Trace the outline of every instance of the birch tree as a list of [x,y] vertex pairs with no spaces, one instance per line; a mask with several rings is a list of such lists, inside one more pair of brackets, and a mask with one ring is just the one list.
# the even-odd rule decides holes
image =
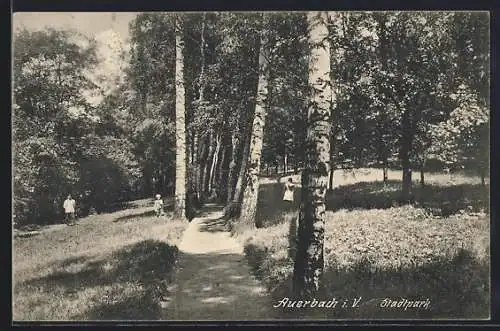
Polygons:
[[247,184],[244,191],[240,217],[240,221],[247,226],[253,227],[255,224],[259,185],[259,177],[263,142],[264,130],[268,102],[268,88],[270,64],[270,53],[269,32],[266,30],[268,18],[266,14],[263,14],[262,21],[262,28],[259,52],[259,77],[257,87],[256,101],[252,127],[248,165],[246,176]]
[[324,231],[327,187],[330,168],[330,141],[329,136],[331,128],[330,120],[332,105],[332,91],[330,81],[330,47],[328,39],[327,12],[309,12],[307,18],[309,27],[308,40],[310,49],[308,82],[310,91],[309,98],[306,144],[306,158],[305,167],[302,173],[302,199],[299,216],[298,239],[296,257],[293,277],[294,293],[301,297],[310,297],[320,289],[320,281],[324,267]]
[[175,213],[177,217],[185,218],[186,204],[186,136],[185,113],[185,98],[184,75],[184,57],[183,55],[184,49],[183,30],[181,18],[176,19],[175,33],[176,55],[175,77],[176,95],[175,111],[176,113],[176,167],[175,190]]

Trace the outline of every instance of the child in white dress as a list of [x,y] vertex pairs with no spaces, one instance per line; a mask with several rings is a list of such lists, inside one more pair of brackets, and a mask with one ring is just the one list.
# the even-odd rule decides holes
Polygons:
[[293,206],[294,198],[294,185],[292,181],[292,178],[289,178],[287,182],[285,184],[285,189],[284,193],[283,200],[285,204],[285,208],[288,210]]
[[163,201],[160,194],[158,194],[156,195],[156,199],[154,202],[154,207],[155,213],[157,217],[164,215],[163,205]]

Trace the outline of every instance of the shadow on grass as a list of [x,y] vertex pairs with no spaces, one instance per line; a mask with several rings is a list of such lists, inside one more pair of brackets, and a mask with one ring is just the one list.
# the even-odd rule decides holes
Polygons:
[[223,217],[218,217],[220,218],[211,218],[201,221],[199,230],[202,232],[209,232],[213,233],[220,232],[227,232],[231,229],[229,221]]
[[[475,212],[482,210],[488,211],[489,207],[489,188],[478,184],[463,184],[450,186],[428,185],[423,187],[414,185],[411,199],[412,203],[420,207],[428,209],[432,214],[446,217],[459,212],[461,210]],[[349,209],[383,209],[401,205],[401,182],[397,181],[389,181],[385,184],[382,182],[362,182],[351,185],[338,187],[328,194],[327,199],[327,209],[333,211],[344,208]]]
[[[483,186],[479,184],[461,184],[450,186],[428,185],[421,187],[417,185],[413,185],[413,193],[412,202],[415,206],[427,209],[433,215],[446,217],[463,211],[470,212],[477,212],[483,210],[489,213],[489,186]],[[385,209],[402,205],[401,198],[401,181],[389,181],[385,184],[380,181],[376,182],[360,182],[355,184],[342,186],[336,188],[327,194],[327,210],[335,211],[342,209]],[[258,227],[267,227],[285,221],[283,215],[290,211],[282,199],[283,193],[283,184],[275,183],[260,184],[256,221]],[[291,210],[298,211],[301,197],[301,189],[296,187],[294,200]]]
[[131,220],[139,218],[142,218],[155,216],[155,211],[153,210],[149,210],[139,213],[135,213],[123,216],[117,217],[117,218],[112,221],[114,222],[122,222]]
[[[335,265],[326,268],[323,277],[324,289],[317,295],[318,300],[330,300],[335,297],[340,303],[335,309],[313,308],[282,308],[281,313],[292,318],[315,318],[369,319],[489,319],[490,304],[489,267],[487,262],[479,261],[468,250],[461,250],[455,256],[441,257],[424,265],[406,268],[375,269],[369,260],[361,260],[349,269],[336,268]],[[293,298],[291,277],[293,268],[293,259],[269,261],[266,249],[248,244],[245,248],[245,254],[256,276],[264,281],[276,302],[286,297]],[[406,311],[401,307],[381,307],[382,301],[387,298],[398,302],[403,299],[424,301],[428,299],[430,303],[428,309],[418,308],[408,308]],[[353,299],[362,298],[358,307],[352,308]],[[340,308],[345,299],[349,299],[346,308]],[[288,270],[288,272],[277,272],[277,270]]]
[[198,218],[203,217],[207,217],[216,212],[222,212],[224,206],[214,203],[206,203],[201,209],[197,211],[195,217]]
[[[151,206],[151,209],[142,212],[129,214],[130,215],[120,216],[113,220],[113,222],[120,222],[127,221],[139,218],[150,217],[151,217],[155,216],[155,212]],[[170,202],[164,206],[164,212],[168,213],[172,213],[174,211],[174,207],[173,202]]]
[[[119,290],[115,294],[105,293],[100,293],[96,299],[99,303],[95,306],[90,306],[87,311],[81,313],[73,318],[78,320],[113,319],[149,319],[157,317],[158,297],[166,292],[166,286],[171,280],[171,273],[178,254],[178,248],[156,240],[147,240],[123,248],[112,253],[102,260],[94,261],[86,257],[71,258],[55,264],[50,268],[57,270],[46,276],[29,280],[17,285],[15,290],[20,296],[25,289],[34,288],[66,299],[84,290],[101,286],[110,286],[127,283],[132,285],[127,294]],[[103,298],[109,297],[109,302],[102,302]]]

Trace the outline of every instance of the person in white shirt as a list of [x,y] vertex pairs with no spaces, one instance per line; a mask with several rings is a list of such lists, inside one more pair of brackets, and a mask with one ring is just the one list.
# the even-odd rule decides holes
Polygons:
[[68,195],[67,199],[63,202],[63,207],[65,211],[65,221],[67,225],[72,225],[74,224],[75,212],[76,201],[70,196],[72,195]]

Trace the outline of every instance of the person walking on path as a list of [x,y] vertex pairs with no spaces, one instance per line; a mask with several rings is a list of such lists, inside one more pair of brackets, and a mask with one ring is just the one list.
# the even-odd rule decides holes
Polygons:
[[72,198],[71,194],[69,194],[63,204],[63,207],[65,211],[65,221],[68,226],[70,225],[74,225],[76,201]]
[[157,217],[162,216],[164,215],[164,211],[163,207],[164,207],[163,201],[160,194],[158,194],[156,195],[156,199],[154,202],[154,207],[155,213]]

